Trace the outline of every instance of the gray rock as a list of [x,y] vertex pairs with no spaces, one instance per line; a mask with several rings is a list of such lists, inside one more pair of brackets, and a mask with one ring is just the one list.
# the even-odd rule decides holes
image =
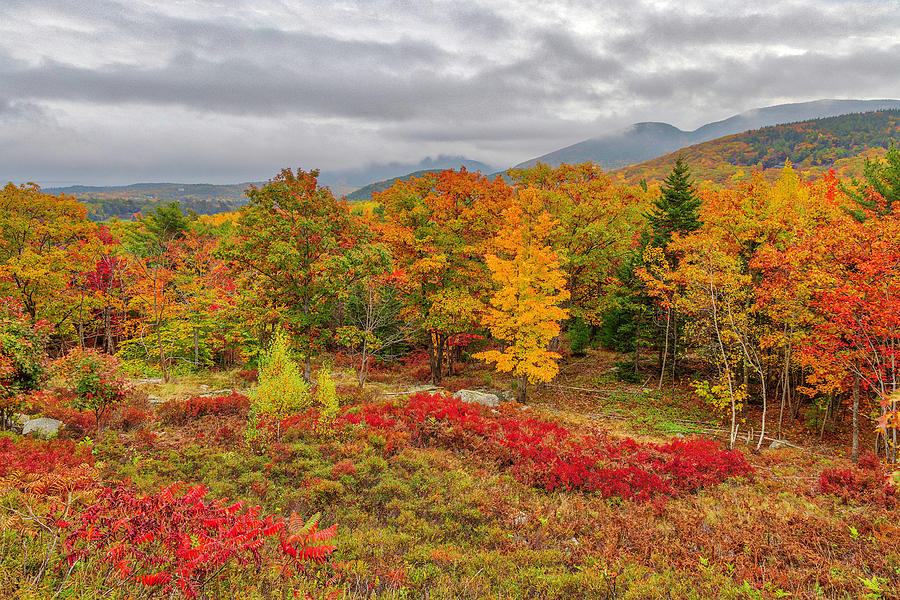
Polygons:
[[192,394],[189,396],[198,397],[211,397],[231,394],[234,391],[231,389],[218,389],[210,390],[208,386],[200,386],[203,391]]
[[29,420],[23,424],[22,435],[27,435],[33,432],[36,436],[45,438],[55,435],[60,427],[64,427],[64,424],[59,420],[47,418],[39,418]]
[[491,390],[488,392],[497,395],[501,402],[513,402],[516,400],[515,395],[511,390]]
[[154,405],[158,404],[162,404],[164,402],[163,398],[160,397],[155,395],[148,395],[147,399],[149,403]]
[[790,446],[790,444],[782,440],[775,440],[769,445],[769,449],[774,450]]
[[463,389],[453,394],[453,397],[467,403],[475,403],[490,407],[495,407],[499,405],[500,400],[496,394]]

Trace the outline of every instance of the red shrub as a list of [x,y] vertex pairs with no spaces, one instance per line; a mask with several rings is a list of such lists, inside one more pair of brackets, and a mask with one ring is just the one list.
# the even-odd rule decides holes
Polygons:
[[239,371],[236,375],[239,378],[249,384],[258,382],[258,371],[257,367],[252,369]]
[[170,400],[164,403],[157,408],[158,415],[163,423],[178,425],[182,425],[192,420],[208,415],[245,417],[249,408],[249,397],[236,393],[225,396],[196,396],[183,401],[177,400]]
[[123,428],[127,430],[139,427],[152,418],[152,413],[133,407],[127,407],[122,411],[121,420]]
[[151,431],[143,429],[138,431],[135,437],[137,444],[144,449],[148,449],[153,447],[157,439],[157,435]]
[[85,445],[80,445],[73,441],[60,439],[43,441],[27,438],[16,439],[0,435],[0,476],[17,471],[28,473],[48,473],[62,468],[73,467],[86,463],[92,465],[94,461],[90,448]]
[[881,471],[882,465],[879,459],[874,453],[867,451],[860,453],[858,464],[859,468],[873,470]]
[[410,372],[410,377],[417,381],[429,381],[431,378],[431,369],[427,365],[422,367],[418,367],[414,369]]
[[600,437],[575,435],[561,425],[539,419],[489,415],[483,407],[440,395],[416,394],[403,406],[391,403],[363,405],[341,415],[335,424],[365,425],[382,431],[382,437],[407,431],[413,444],[437,446],[458,450],[469,450],[488,455],[502,466],[508,467],[516,478],[525,483],[550,490],[576,488],[598,492],[605,497],[616,496],[643,501],[659,496],[673,496],[718,483],[732,476],[749,476],[753,470],[739,452],[723,450],[717,442],[700,438],[674,441],[663,445],[639,444],[631,439],[613,440]]
[[407,367],[412,367],[429,366],[430,362],[430,357],[428,351],[423,349],[419,349],[412,352],[403,357],[402,360],[403,364]]
[[96,420],[94,414],[88,410],[81,411],[72,407],[72,396],[65,394],[59,395],[47,392],[33,393],[30,399],[30,410],[39,412],[46,417],[58,420],[65,424],[65,434],[76,437],[81,437],[89,432],[93,432],[96,428]]
[[331,474],[332,478],[338,478],[342,475],[354,475],[356,472],[356,468],[354,464],[351,460],[345,460],[338,462],[333,465]]
[[[896,486],[892,483],[877,460],[873,463],[868,458],[865,463],[867,468],[846,468],[832,467],[824,469],[820,474],[819,483],[819,491],[825,494],[832,494],[839,497],[845,502],[851,502],[866,504],[882,504],[889,508],[896,506],[898,502]],[[859,462],[863,462],[862,456]]]

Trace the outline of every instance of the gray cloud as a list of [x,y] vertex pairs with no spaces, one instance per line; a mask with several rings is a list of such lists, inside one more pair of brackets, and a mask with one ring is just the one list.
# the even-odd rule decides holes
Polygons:
[[505,166],[638,120],[665,120],[686,129],[757,106],[827,97],[897,97],[896,73],[900,71],[900,13],[893,2],[805,0],[751,3],[739,8],[710,0],[685,3],[524,0],[289,2],[273,0],[138,4],[124,0],[6,0],[0,12],[0,179],[46,179],[56,172],[89,183],[151,179],[215,180],[262,179],[284,166],[351,168],[377,161],[416,162],[427,155],[452,154]]

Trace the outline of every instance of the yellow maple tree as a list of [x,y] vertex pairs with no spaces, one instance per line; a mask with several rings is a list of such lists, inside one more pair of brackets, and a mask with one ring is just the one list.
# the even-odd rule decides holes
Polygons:
[[539,194],[532,188],[518,191],[518,202],[504,212],[504,227],[495,240],[496,253],[487,255],[486,259],[495,287],[495,291],[483,316],[483,324],[488,327],[493,337],[508,344],[503,350],[490,350],[476,354],[475,358],[495,363],[498,371],[511,373],[516,376],[518,401],[525,401],[527,383],[549,382],[559,373],[556,361],[561,355],[548,349],[551,340],[560,333],[560,322],[568,317],[568,309],[561,306],[570,296],[558,255],[549,247],[549,240],[555,224],[550,215],[543,211]]

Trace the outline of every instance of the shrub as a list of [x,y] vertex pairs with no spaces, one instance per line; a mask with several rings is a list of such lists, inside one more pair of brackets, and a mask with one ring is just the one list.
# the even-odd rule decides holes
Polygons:
[[336,391],[334,382],[329,374],[330,364],[324,363],[319,371],[316,389],[316,402],[320,409],[320,415],[326,422],[332,419],[338,414],[340,405]]
[[[208,586],[215,585],[217,598],[227,588],[227,597],[238,597],[247,581],[236,581],[242,572],[278,571],[282,597],[299,581],[293,577],[308,570],[307,563],[323,561],[336,549],[327,543],[335,536],[336,526],[319,531],[317,515],[305,522],[295,512],[287,519],[277,515],[263,515],[258,507],[206,498],[207,490],[204,486],[188,487],[178,481],[155,494],[138,495],[129,487],[122,485],[101,489],[89,472],[73,472],[65,480],[55,484],[51,479],[43,494],[72,488],[72,480],[84,489],[94,488],[77,503],[73,503],[71,493],[61,512],[59,501],[46,506],[43,513],[20,513],[22,542],[33,546],[39,558],[22,565],[21,576],[30,585],[37,585],[45,575],[54,575],[53,587],[79,595],[75,588],[80,584],[90,586],[91,596],[103,596],[119,589],[126,597],[209,597]],[[28,525],[36,523],[51,536],[52,544],[46,544],[41,536],[36,539]],[[25,494],[35,489],[34,484],[26,482]],[[99,576],[84,580],[84,572]]]
[[585,350],[589,345],[591,341],[592,327],[578,316],[570,322],[568,329],[569,343],[569,347],[573,355],[580,356],[585,354]]
[[275,335],[272,343],[261,359],[259,374],[259,386],[250,393],[250,420],[247,433],[248,442],[255,444],[267,437],[267,423],[274,425],[276,439],[281,440],[281,421],[291,415],[299,412],[310,405],[310,393],[299,366],[291,357],[288,336],[282,331]]
[[69,440],[39,440],[27,438],[21,438],[17,439],[3,435],[0,439],[0,477],[14,472],[35,473],[48,473],[60,469],[78,466],[82,464],[93,464],[94,460],[89,446]]
[[73,407],[80,410],[91,410],[95,415],[97,435],[101,432],[104,417],[125,399],[129,386],[121,370],[119,361],[116,357],[104,354],[92,349],[75,348],[55,364],[59,375],[67,380],[70,391],[73,395]]
[[46,417],[59,420],[65,424],[65,428],[60,431],[60,435],[78,438],[88,434],[90,430],[96,427],[95,417],[90,411],[74,409],[72,405],[73,399],[65,394],[59,395],[43,391],[32,393],[29,397],[29,409],[33,412],[38,412]]
[[237,372],[236,376],[247,384],[254,383],[258,382],[259,378],[259,373],[258,368],[254,368],[247,370],[242,370]]
[[122,412],[121,417],[122,427],[126,430],[137,428],[141,426],[153,417],[150,412],[139,409],[135,407],[127,407]]
[[0,428],[7,429],[14,413],[20,410],[24,404],[24,394],[40,387],[47,378],[46,359],[44,348],[49,332],[49,327],[40,325],[30,326],[21,318],[9,316],[0,321]]
[[598,493],[604,497],[614,496],[642,501],[658,497],[675,496],[717,483],[733,476],[748,476],[754,471],[739,452],[723,450],[716,441],[700,438],[675,441],[665,445],[640,444],[629,438],[614,440],[598,436],[577,435],[561,425],[539,419],[489,415],[483,407],[440,395],[416,394],[403,406],[392,403],[363,405],[353,412],[345,412],[336,423],[365,425],[377,430],[385,445],[403,440],[401,434],[406,433],[413,444],[477,452],[509,469],[519,481],[551,491],[557,489],[579,489]]
[[891,508],[898,505],[897,488],[883,469],[880,463],[870,457],[864,458],[860,456],[861,467],[830,467],[825,469],[820,473],[819,482],[819,491],[837,496],[844,502],[853,502],[863,504],[879,504]]
[[247,396],[237,393],[233,393],[226,396],[195,396],[185,400],[169,400],[157,407],[157,413],[161,421],[166,424],[183,425],[190,421],[208,415],[245,417],[251,404]]

